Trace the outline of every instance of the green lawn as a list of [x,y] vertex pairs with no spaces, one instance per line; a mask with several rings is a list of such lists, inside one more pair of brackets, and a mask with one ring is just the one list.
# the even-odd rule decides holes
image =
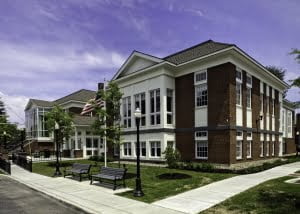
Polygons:
[[[167,197],[211,183],[220,180],[234,176],[233,174],[209,173],[205,173],[182,170],[170,169],[158,167],[141,166],[141,173],[142,185],[145,196],[138,198],[132,197],[132,191],[119,194],[120,195],[126,197],[135,199],[150,203]],[[33,172],[41,174],[48,176],[52,176],[55,170],[55,162],[51,163],[33,163]],[[135,172],[136,168],[132,165],[127,165],[128,171],[128,178],[126,179],[126,183],[128,187],[134,189],[135,185]],[[184,176],[182,179],[168,179],[160,178],[159,176],[168,173],[177,173]],[[99,165],[101,165],[104,163],[98,163],[98,167],[94,166],[92,168],[92,173],[96,173],[99,169]],[[88,163],[94,164],[94,161],[84,160],[77,161],[75,162]],[[72,161],[66,161],[62,162],[63,166],[71,165]],[[117,164],[109,163],[109,166],[117,167]]]
[[283,182],[286,180],[294,178],[295,177],[282,177],[282,178],[271,180],[263,183],[257,186],[235,196],[201,213],[201,214],[224,213],[239,213],[276,214],[293,214],[300,213],[300,184],[290,184]]

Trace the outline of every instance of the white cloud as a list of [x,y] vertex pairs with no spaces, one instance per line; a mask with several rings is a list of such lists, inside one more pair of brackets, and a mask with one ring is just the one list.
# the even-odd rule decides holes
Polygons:
[[184,11],[188,12],[194,15],[202,17],[203,16],[204,16],[203,10],[202,12],[200,9],[185,9]]
[[42,45],[33,45],[35,44],[25,45],[6,43],[2,42],[0,45],[0,70],[5,72],[1,72],[1,75],[23,75],[28,72],[29,73],[36,71],[41,72],[62,72],[75,71],[83,72],[88,69],[117,68],[121,65],[125,58],[119,54],[101,47],[97,47],[94,51],[88,50],[82,50],[78,47],[58,45],[54,46],[48,44]]
[[19,127],[24,127],[25,117],[24,110],[29,98],[24,96],[17,96],[13,95],[11,96],[0,92],[0,97],[4,103],[5,105],[6,110],[9,117],[9,121],[13,123],[17,123]]

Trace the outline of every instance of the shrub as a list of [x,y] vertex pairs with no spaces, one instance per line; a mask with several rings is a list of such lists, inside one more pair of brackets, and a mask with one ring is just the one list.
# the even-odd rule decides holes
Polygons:
[[178,168],[178,161],[179,161],[181,156],[180,155],[179,151],[176,149],[175,149],[171,146],[167,146],[166,150],[163,153],[165,156],[167,164],[169,168]]

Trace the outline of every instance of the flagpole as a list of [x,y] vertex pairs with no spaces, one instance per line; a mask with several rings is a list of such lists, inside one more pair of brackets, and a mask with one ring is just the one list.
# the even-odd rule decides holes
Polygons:
[[[105,131],[104,136],[104,151],[105,149],[104,156],[104,164],[106,168],[107,166],[107,144],[106,129],[106,116],[104,116],[104,122],[105,120],[104,126],[105,130],[104,128]],[[103,89],[105,92],[106,88],[106,83],[104,80],[104,87]],[[104,104],[104,108],[106,111],[106,101]]]

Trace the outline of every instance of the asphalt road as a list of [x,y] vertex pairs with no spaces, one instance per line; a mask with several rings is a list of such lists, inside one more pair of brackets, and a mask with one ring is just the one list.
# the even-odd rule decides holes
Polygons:
[[77,209],[72,206],[68,205],[48,196],[33,190],[22,184],[6,176],[0,175],[0,214],[45,214],[73,214],[86,213]]

